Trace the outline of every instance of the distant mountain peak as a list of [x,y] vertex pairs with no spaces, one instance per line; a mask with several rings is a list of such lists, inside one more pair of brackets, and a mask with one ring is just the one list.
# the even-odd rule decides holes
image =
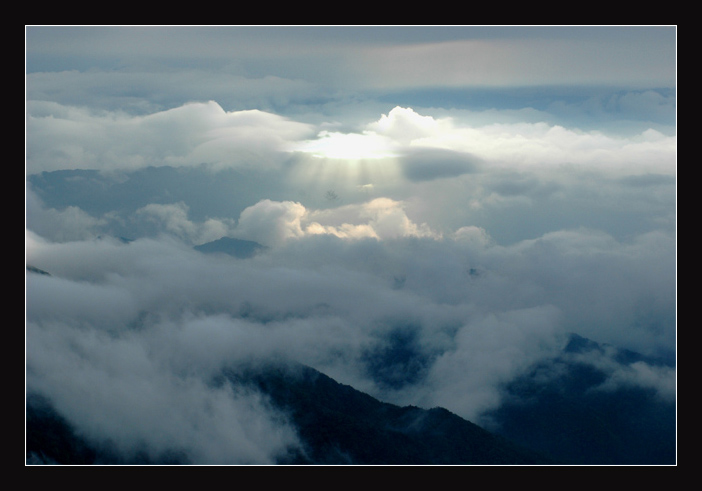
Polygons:
[[194,247],[194,249],[207,254],[221,253],[244,259],[252,257],[266,249],[264,246],[254,241],[245,240],[229,237],[222,237],[222,238],[203,244]]

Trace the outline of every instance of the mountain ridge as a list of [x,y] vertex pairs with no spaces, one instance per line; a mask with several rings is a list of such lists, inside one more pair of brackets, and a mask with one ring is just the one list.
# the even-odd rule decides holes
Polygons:
[[[380,401],[347,385],[338,382],[320,372],[303,365],[292,370],[279,365],[247,372],[245,381],[269,396],[275,406],[287,410],[304,443],[308,463],[382,465],[461,465],[480,464],[484,465],[537,464],[554,463],[555,461],[514,444],[443,408],[424,409],[413,406],[400,406]],[[242,375],[229,371],[224,374],[225,379],[236,384]]]
[[[211,381],[213,387],[229,386],[233,393],[247,392],[260,394],[285,417],[297,433],[300,444],[279,457],[275,463],[285,465],[672,465],[676,463],[676,401],[662,401],[651,388],[626,386],[613,391],[599,390],[608,375],[596,366],[582,361],[581,355],[590,353],[605,354],[615,360],[622,356],[632,365],[644,359],[656,364],[656,359],[630,352],[623,353],[577,335],[572,335],[561,353],[552,359],[542,361],[503,387],[503,405],[484,415],[479,426],[441,407],[426,409],[413,406],[400,406],[385,402],[337,381],[313,368],[296,362],[253,362],[231,365],[219,372]],[[51,405],[49,399],[29,393],[26,408],[26,456],[28,464],[191,464],[183,450],[175,449],[157,457],[148,457],[142,452],[129,457],[121,456],[110,446],[87,441]],[[544,373],[553,374],[545,383]]]
[[607,385],[612,375],[600,366],[586,362],[587,356],[599,356],[616,363],[618,368],[626,372],[639,363],[645,363],[647,367],[671,370],[675,368],[664,357],[658,358],[596,342],[572,333],[569,341],[561,353],[551,359],[536,363],[532,368],[504,386],[504,403],[483,416],[493,423],[485,426],[491,431],[547,455],[557,455],[566,464],[589,465],[674,465],[677,460],[677,427],[676,400],[661,397],[653,386],[630,384],[618,385],[615,391]]
[[[279,457],[276,463],[283,465],[475,465],[548,464],[554,461],[489,432],[443,408],[422,409],[414,406],[402,407],[380,401],[347,385],[342,384],[314,369],[303,365],[274,364],[226,368],[214,381],[214,385],[229,384],[236,390],[255,389],[268,397],[272,405],[285,413],[298,431],[303,447],[290,449],[289,453]],[[28,464],[103,465],[162,465],[191,464],[185,455],[175,450],[155,459],[140,453],[127,458],[118,454],[108,445],[97,444],[84,439],[51,405],[49,399],[31,393],[26,400],[26,456]]]

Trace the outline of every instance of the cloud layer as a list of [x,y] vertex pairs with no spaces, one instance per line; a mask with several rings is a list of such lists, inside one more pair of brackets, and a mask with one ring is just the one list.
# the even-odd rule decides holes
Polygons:
[[[416,179],[457,175],[472,169],[471,160],[482,161],[491,166],[528,169],[558,165],[586,166],[600,170],[671,173],[675,163],[676,139],[651,128],[631,137],[616,137],[593,131],[585,132],[543,123],[490,124],[476,127],[449,117],[436,118],[419,114],[410,108],[397,107],[354,132],[332,132],[263,111],[224,111],[216,102],[192,103],[167,111],[136,117],[118,113],[99,113],[43,102],[31,102],[28,106],[28,173],[66,169],[98,168],[104,171],[134,170],[148,166],[189,166],[207,164],[215,168],[279,168],[292,150],[328,159],[363,160],[379,160],[376,165],[399,158],[404,164],[409,177]],[[421,151],[436,153],[422,157]]]
[[[293,359],[310,365],[341,381],[390,402],[428,407],[440,405],[474,421],[501,402],[500,386],[562,346],[565,332],[576,331],[591,338],[650,353],[670,352],[675,347],[675,316],[674,239],[663,233],[648,233],[624,244],[603,233],[586,229],[557,232],[507,247],[496,245],[480,227],[463,227],[452,238],[418,233],[394,201],[369,202],[352,210],[367,223],[322,229],[318,221],[305,221],[308,211],[298,203],[263,201],[244,212],[235,230],[243,237],[265,240],[270,249],[249,260],[203,255],[175,239],[141,239],[127,244],[109,239],[56,243],[28,234],[28,262],[53,274],[27,276],[27,389],[47,394],[83,433],[97,439],[109,439],[126,451],[145,444],[154,455],[173,447],[185,449],[194,461],[268,462],[295,443],[294,432],[254,394],[227,394],[209,382],[219,369],[242,361]],[[660,387],[663,395],[670,395],[670,375],[656,375],[656,368],[642,365],[612,374],[611,382]],[[168,434],[172,424],[193,428],[192,433]],[[232,419],[237,422],[223,433],[216,426]],[[129,414],[118,417],[125,401],[131,401]],[[349,214],[344,206],[329,213]],[[168,408],[169,420],[156,415]],[[90,394],[91,405],[79,402]],[[228,450],[227,441],[241,442]]]
[[175,107],[185,101],[217,100],[226,108],[298,111],[333,111],[343,106],[347,116],[361,104],[371,103],[376,96],[419,89],[507,87],[512,95],[515,88],[544,87],[551,93],[558,88],[573,84],[582,90],[610,87],[631,89],[670,88],[675,87],[675,27],[482,27],[478,26],[372,27],[114,27],[61,27],[31,26],[27,29],[28,95],[32,100],[53,100],[67,104],[144,112]]
[[[430,407],[439,405],[475,422],[502,403],[502,386],[562,347],[568,332],[651,355],[674,355],[676,343],[676,163],[674,29],[333,28],[29,28],[27,32],[26,171],[26,262],[51,274],[26,273],[26,381],[28,391],[42,393],[87,439],[112,445],[123,454],[140,451],[154,457],[176,450],[197,463],[269,463],[298,444],[294,428],[257,393],[232,391],[212,383],[221,369],[244,361],[293,359],[317,368],[335,379],[390,402]],[[661,397],[674,397],[675,370],[640,363],[624,368],[607,355],[586,360],[610,374],[600,390],[633,385],[657,390]],[[224,237],[251,240],[266,247],[248,259],[199,252],[194,247]]]
[[169,165],[173,166],[211,164],[215,167],[238,166],[276,166],[274,155],[289,141],[310,134],[310,126],[257,110],[226,112],[215,102],[187,104],[170,110],[136,117],[117,112],[96,114],[92,111],[43,102],[29,102],[27,127],[28,137],[28,171],[33,172],[50,171],[65,168],[74,169],[97,168],[114,171],[133,170],[147,166]]

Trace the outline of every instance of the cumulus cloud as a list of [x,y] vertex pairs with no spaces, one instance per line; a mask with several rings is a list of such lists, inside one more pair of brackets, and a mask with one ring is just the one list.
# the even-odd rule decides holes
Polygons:
[[[438,229],[456,230],[467,223],[487,228],[498,241],[515,241],[556,229],[577,227],[584,224],[615,234],[629,235],[656,227],[671,229],[674,205],[671,200],[676,170],[676,138],[651,129],[630,136],[616,136],[596,131],[583,131],[545,123],[501,123],[474,125],[468,119],[423,116],[408,108],[397,107],[355,134],[360,140],[373,133],[393,141],[394,156],[347,167],[331,161],[309,166],[314,172],[300,174],[312,182],[334,169],[338,171],[338,187],[347,181],[373,185],[374,192],[406,203],[415,221],[425,221]],[[632,186],[620,186],[643,178],[651,186],[648,192]],[[347,189],[346,196],[354,193]]]
[[656,130],[650,129],[632,137],[610,136],[597,131],[582,131],[544,123],[496,123],[476,127],[446,119],[440,132],[426,134],[411,140],[412,145],[467,153],[466,160],[470,163],[470,157],[483,160],[494,166],[516,168],[526,165],[532,167],[587,164],[592,169],[620,172],[673,172],[676,152],[676,137],[664,135]]
[[403,203],[387,198],[378,198],[356,205],[349,205],[323,210],[309,210],[297,202],[275,202],[271,200],[263,200],[243,211],[233,233],[239,237],[256,241],[269,246],[279,245],[289,239],[299,238],[309,235],[321,235],[326,234],[349,239],[373,238],[378,239],[391,239],[405,237],[433,237],[437,235],[425,224],[416,224],[406,214]]
[[237,228],[237,234],[248,239],[256,241],[266,245],[275,245],[289,238],[300,237],[305,233],[300,222],[307,211],[300,203],[292,202],[275,202],[267,199],[261,201],[254,205],[245,209],[241,214]]
[[418,237],[425,236],[433,236],[434,234],[425,224],[417,225],[410,220],[402,208],[402,204],[386,198],[378,198],[369,202],[363,206],[363,215],[370,217],[370,225],[379,237],[386,238],[394,238],[412,236]]
[[[627,136],[607,134],[597,130],[585,131],[545,122],[470,123],[470,118],[460,119],[448,116],[436,117],[421,115],[411,108],[397,106],[356,133],[333,134],[337,140],[344,140],[358,152],[381,148],[385,151],[379,156],[399,158],[408,179],[421,180],[439,177],[451,177],[484,168],[515,169],[551,169],[555,167],[587,165],[589,170],[618,174],[640,173],[645,172],[675,174],[676,136],[666,135],[652,128]],[[315,153],[328,146],[334,147],[329,133],[320,133],[319,137],[295,148],[300,151]],[[343,144],[335,149],[343,149]],[[334,156],[343,157],[343,153]]]
[[214,167],[275,167],[281,164],[287,151],[296,150],[321,154],[331,158],[373,158],[405,155],[408,177],[415,179],[436,175],[448,177],[472,170],[477,160],[488,162],[492,165],[523,165],[586,164],[600,168],[633,166],[637,170],[662,170],[668,173],[675,162],[676,138],[650,129],[632,137],[612,137],[596,131],[585,132],[545,123],[499,123],[477,126],[445,117],[437,118],[419,114],[411,108],[396,107],[357,133],[336,133],[322,130],[315,139],[308,139],[315,131],[314,126],[260,111],[225,111],[215,102],[187,104],[173,109],[142,116],[131,116],[116,112],[95,112],[48,102],[28,101],[28,172],[70,168],[99,168],[105,170],[135,169],[150,165],[189,165],[205,163]]
[[280,153],[290,139],[298,139],[311,133],[308,124],[295,122],[273,114],[255,110],[225,112],[217,102],[193,103],[143,116],[134,116],[119,112],[96,111],[41,101],[28,101],[27,131],[28,135],[27,156],[27,171],[33,173],[62,169],[77,169],[96,168],[104,171],[133,170],[149,166],[169,165],[174,166],[208,164],[214,168],[237,167],[276,167],[281,161]]
[[[382,176],[381,168],[391,169],[398,161],[407,179],[417,181],[454,177],[486,168],[533,169],[587,165],[590,170],[628,174],[644,172],[674,174],[677,137],[666,135],[652,128],[632,136],[613,136],[597,131],[584,131],[546,123],[499,123],[476,125],[455,118],[421,115],[411,108],[397,107],[353,132],[334,132],[270,113],[254,110],[225,112],[216,102],[187,104],[168,110],[140,116],[132,116],[117,112],[95,111],[40,101],[28,101],[27,169],[29,173],[60,169],[95,168],[105,171],[132,170],[150,166],[168,165],[177,167],[206,164],[213,169],[281,169],[290,158],[290,152],[302,152],[330,159],[377,161],[368,163],[366,173],[370,178]],[[385,172],[385,178],[398,177]],[[377,184],[367,181],[356,184]]]
[[415,140],[436,135],[446,130],[450,129],[450,121],[442,120],[438,120],[430,116],[424,116],[419,114],[411,108],[405,108],[397,106],[385,114],[383,114],[378,121],[368,124],[368,130],[389,137],[398,142],[408,144]]

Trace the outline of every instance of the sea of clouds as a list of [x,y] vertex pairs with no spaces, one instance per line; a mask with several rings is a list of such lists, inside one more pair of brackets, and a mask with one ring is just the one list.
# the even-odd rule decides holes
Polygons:
[[[270,463],[296,443],[295,429],[260,395],[211,384],[222,368],[256,360],[292,360],[307,364],[340,381],[388,402],[426,407],[442,406],[474,422],[501,403],[502,385],[563,347],[568,332],[651,355],[674,353],[676,340],[675,138],[652,129],[626,137],[541,123],[474,124],[453,117],[428,115],[398,106],[348,132],[331,123],[313,124],[262,111],[226,111],[216,102],[193,103],[141,116],[29,100],[27,126],[27,174],[78,169],[100,169],[102,187],[131,180],[146,168],[165,166],[210,175],[265,175],[254,192],[231,189],[231,213],[195,214],[199,201],[170,191],[172,199],[144,200],[138,207],[97,213],[80,204],[53,208],[44,202],[50,190],[27,183],[26,262],[51,274],[26,273],[26,334],[27,390],[45,395],[80,433],[93,441],[109,441],[125,454],[142,450],[155,457],[176,448],[197,463]],[[604,358],[592,361],[612,373],[603,389],[629,384],[658,388],[662,397],[674,397],[675,369],[638,364],[627,369]],[[251,259],[200,253],[192,247],[223,237],[256,241],[267,248]],[[151,233],[131,236],[128,242],[111,237],[113,230],[145,230]]]

